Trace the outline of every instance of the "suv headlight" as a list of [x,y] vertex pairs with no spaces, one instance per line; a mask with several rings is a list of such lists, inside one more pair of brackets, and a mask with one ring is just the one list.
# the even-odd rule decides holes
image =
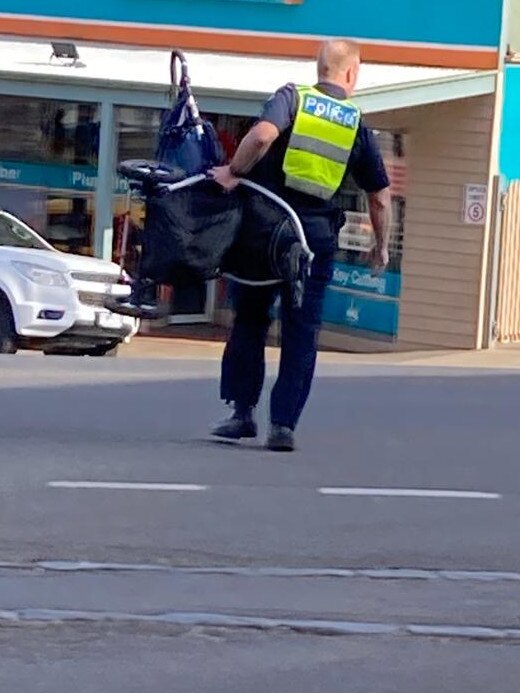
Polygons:
[[58,271],[52,270],[35,264],[13,261],[12,263],[18,272],[28,279],[36,284],[49,287],[67,287],[68,284],[64,274]]

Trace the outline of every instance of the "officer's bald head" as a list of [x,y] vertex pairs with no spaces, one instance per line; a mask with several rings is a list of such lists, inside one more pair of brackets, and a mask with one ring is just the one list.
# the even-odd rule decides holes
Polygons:
[[331,40],[322,44],[318,56],[318,74],[320,81],[324,80],[339,84],[345,88],[349,95],[354,90],[360,66],[360,50],[359,46],[356,42],[348,40]]

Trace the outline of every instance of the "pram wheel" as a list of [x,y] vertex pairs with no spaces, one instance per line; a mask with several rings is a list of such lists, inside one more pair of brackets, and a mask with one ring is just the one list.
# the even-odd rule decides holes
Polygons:
[[167,164],[155,161],[147,160],[127,160],[120,163],[117,170],[120,175],[135,183],[147,183],[152,185],[159,184],[173,184],[178,183],[186,178],[186,171],[177,166],[171,166]]

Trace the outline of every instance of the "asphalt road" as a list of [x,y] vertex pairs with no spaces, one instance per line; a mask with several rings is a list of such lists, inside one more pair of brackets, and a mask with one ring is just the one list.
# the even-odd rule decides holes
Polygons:
[[[518,472],[520,371],[504,371],[323,364],[298,434],[298,451],[287,456],[264,451],[261,440],[249,445],[219,444],[207,435],[208,424],[226,413],[218,401],[217,360],[72,359],[21,355],[0,358],[0,681],[9,692],[121,691],[236,692],[407,693],[480,692],[518,693],[520,676],[520,476]],[[266,416],[264,403],[259,410],[263,430]]]

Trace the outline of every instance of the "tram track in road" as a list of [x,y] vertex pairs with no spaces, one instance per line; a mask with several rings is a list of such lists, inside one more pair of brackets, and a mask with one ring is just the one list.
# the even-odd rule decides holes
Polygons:
[[228,630],[286,631],[306,635],[441,638],[509,643],[520,642],[520,572],[428,570],[410,567],[379,569],[292,568],[272,566],[243,567],[231,565],[186,566],[57,560],[21,563],[5,562],[0,564],[0,627],[69,624],[144,624],[159,626]]

